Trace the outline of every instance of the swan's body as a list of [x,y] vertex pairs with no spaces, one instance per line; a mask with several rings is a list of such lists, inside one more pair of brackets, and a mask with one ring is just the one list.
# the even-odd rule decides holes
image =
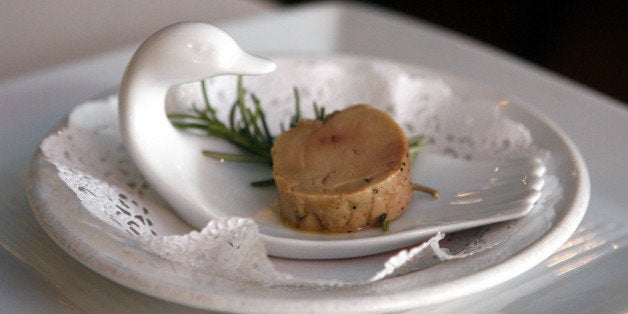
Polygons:
[[196,146],[190,145],[189,140],[173,127],[167,118],[165,110],[165,99],[167,91],[171,86],[225,74],[253,75],[269,73],[275,69],[274,63],[251,55],[243,51],[232,38],[218,28],[208,24],[198,23],[178,23],[165,28],[151,36],[140,46],[127,67],[122,81],[120,95],[120,124],[122,135],[128,150],[135,162],[149,182],[175,209],[184,220],[197,227],[203,227],[212,216],[201,205],[199,191],[195,186],[202,184],[194,171],[182,171],[201,155]]

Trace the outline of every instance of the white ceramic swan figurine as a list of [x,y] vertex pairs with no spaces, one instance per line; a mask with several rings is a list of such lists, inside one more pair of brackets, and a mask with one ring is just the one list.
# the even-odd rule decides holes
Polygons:
[[147,39],[138,49],[128,64],[122,81],[119,99],[120,129],[126,146],[131,156],[143,174],[150,183],[175,209],[184,220],[197,227],[203,227],[212,216],[209,211],[202,209],[202,192],[198,187],[203,185],[197,172],[188,170],[201,156],[198,147],[189,143],[190,139],[174,128],[168,120],[165,109],[165,99],[167,91],[174,85],[201,80],[214,76],[231,74],[244,75],[253,75],[264,74],[274,71],[276,65],[270,61],[245,53],[232,38],[219,28],[208,24],[187,22],[171,25],[159,31]]
[[[200,154],[203,149],[215,149],[207,138],[194,136],[174,128],[166,116],[166,94],[171,86],[219,75],[232,74],[251,75],[268,73],[275,69],[275,63],[244,53],[233,39],[216,27],[199,23],[183,23],[170,26],[156,33],[143,43],[130,61],[122,81],[120,96],[120,130],[127,148],[136,165],[151,185],[187,223],[201,230],[213,218],[234,216],[254,219],[258,224],[261,237],[270,255],[291,258],[341,258],[367,255],[416,244],[417,240],[434,234],[439,231],[446,232],[512,219],[526,215],[541,195],[540,190],[544,183],[545,168],[542,161],[532,158],[510,161],[456,162],[445,156],[422,156],[415,166],[421,169],[421,177],[437,186],[442,197],[438,201],[420,203],[421,210],[406,211],[403,218],[395,222],[396,231],[383,236],[377,229],[347,236],[333,235],[322,240],[319,235],[299,233],[284,226],[278,219],[264,219],[264,205],[272,203],[273,194],[266,190],[261,191],[250,188],[244,176],[236,176]],[[242,184],[222,184],[240,180]]]

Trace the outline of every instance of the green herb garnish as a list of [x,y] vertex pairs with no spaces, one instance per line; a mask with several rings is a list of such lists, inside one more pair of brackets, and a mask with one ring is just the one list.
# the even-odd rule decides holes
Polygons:
[[[204,103],[202,109],[193,104],[192,113],[181,113],[169,114],[168,116],[173,125],[178,128],[200,131],[206,135],[222,138],[232,143],[241,149],[242,153],[228,153],[213,151],[202,151],[203,155],[222,161],[251,162],[264,163],[272,165],[271,151],[275,138],[270,132],[261,103],[255,94],[247,92],[242,83],[242,77],[238,75],[237,86],[237,97],[229,111],[229,120],[227,124],[218,119],[216,110],[209,101],[206,82],[201,81],[201,85]],[[294,127],[302,119],[301,111],[300,96],[296,86],[293,90],[295,101],[295,112],[290,119],[290,128]],[[324,120],[326,116],[325,107],[319,107],[314,101],[313,106],[316,120]],[[263,183],[255,183],[254,186],[263,186]],[[248,104],[247,100],[252,101],[252,106]]]
[[381,228],[382,232],[384,232],[384,233],[388,231],[390,221],[386,221],[387,215],[388,214],[384,213],[380,215],[378,219],[378,222]]
[[[301,119],[300,95],[297,88],[295,86],[293,89],[293,93],[295,101],[295,114],[291,116],[290,123],[290,128],[295,127]],[[312,103],[315,116],[315,119],[319,120],[324,121],[326,117],[325,108],[321,107],[319,108],[316,102]],[[283,133],[285,130],[282,124],[281,129]]]
[[[207,135],[222,138],[232,143],[241,149],[242,153],[235,154],[212,151],[203,151],[203,155],[219,160],[245,162],[256,162],[272,164],[271,151],[274,141],[274,136],[270,133],[264,112],[261,107],[259,99],[253,94],[248,94],[242,84],[242,77],[239,76],[237,82],[237,97],[230,110],[228,125],[218,119],[215,108],[211,104],[208,97],[206,82],[201,81],[204,104],[203,109],[193,105],[193,113],[176,113],[168,116],[175,127],[200,131]],[[253,102],[252,106],[247,105],[247,98]]]
[[419,134],[408,138],[409,151],[410,157],[411,162],[413,162],[417,155],[418,151],[427,145],[423,145],[424,135]]

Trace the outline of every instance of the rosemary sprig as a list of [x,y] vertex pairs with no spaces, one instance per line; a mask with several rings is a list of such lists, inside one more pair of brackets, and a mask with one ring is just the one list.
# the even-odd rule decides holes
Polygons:
[[[264,112],[261,107],[260,100],[253,94],[248,94],[242,85],[242,77],[239,76],[237,82],[237,97],[230,110],[229,115],[228,125],[221,121],[216,114],[216,110],[209,101],[206,83],[201,81],[204,105],[202,109],[194,105],[191,114],[183,113],[169,114],[169,118],[175,127],[183,129],[190,129],[203,132],[207,135],[222,138],[232,143],[241,149],[242,153],[235,154],[212,151],[203,151],[203,155],[220,160],[247,162],[258,162],[272,164],[272,160],[270,152],[274,142],[274,136],[270,133]],[[253,103],[252,107],[247,105],[247,95]]]
[[[295,86],[293,89],[293,93],[295,101],[295,112],[290,119],[290,123],[289,127],[292,128],[298,124],[301,119],[301,106],[300,95],[297,88]],[[313,101],[313,108],[315,116],[315,119],[324,121],[326,117],[325,107],[318,107],[317,103]],[[282,132],[285,132],[286,130],[282,124],[281,127]]]
[[265,180],[261,180],[252,182],[249,184],[254,187],[259,187],[274,186],[275,184],[275,180],[273,179],[269,179]]
[[389,227],[390,221],[386,221],[387,215],[385,212],[378,217],[378,224],[380,225],[381,229],[382,232],[385,233],[387,232]]
[[427,145],[423,145],[424,135],[420,134],[408,138],[409,151],[410,157],[412,163],[415,159],[419,150],[426,146]]
[[[202,152],[204,156],[223,161],[250,162],[264,163],[272,165],[271,151],[275,138],[270,132],[266,118],[259,99],[254,93],[248,93],[242,84],[242,76],[238,76],[237,85],[237,96],[229,112],[228,125],[221,121],[217,116],[217,111],[212,105],[209,99],[206,82],[201,81],[201,86],[204,105],[199,109],[195,103],[191,113],[176,113],[167,115],[174,126],[181,129],[195,130],[208,136],[212,136],[224,139],[232,143],[241,149],[242,153],[227,153],[207,150]],[[290,128],[294,127],[301,119],[301,102],[298,89],[294,87],[293,91],[295,102],[295,111],[290,120]],[[324,120],[326,116],[324,107],[319,107],[314,101],[313,106],[316,119]],[[270,184],[259,181],[251,184],[255,186],[264,186]],[[248,104],[249,99],[252,105]],[[282,125],[281,130],[285,131]]]
[[293,87],[293,92],[295,100],[295,113],[291,118],[290,124],[290,128],[292,128],[296,126],[301,119],[300,97],[297,87]]

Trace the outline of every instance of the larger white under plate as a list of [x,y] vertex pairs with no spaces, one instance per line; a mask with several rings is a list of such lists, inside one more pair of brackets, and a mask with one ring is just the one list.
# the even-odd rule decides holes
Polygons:
[[[451,112],[445,117],[465,117],[466,121],[483,121],[484,117],[473,114],[487,112],[480,107],[488,105],[499,107],[499,119],[507,119],[524,126],[528,131],[535,151],[550,153],[545,163],[546,174],[558,179],[562,196],[550,208],[537,208],[536,213],[522,220],[521,225],[547,225],[546,228],[523,231],[505,239],[497,246],[481,253],[365,286],[339,287],[302,287],[298,289],[284,286],[268,286],[230,280],[215,273],[211,283],[204,282],[194,269],[178,269],[174,273],[172,262],[150,253],[131,237],[125,235],[83,210],[77,198],[56,175],[56,169],[40,154],[36,155],[31,171],[31,198],[35,212],[44,227],[58,244],[83,263],[105,276],[130,287],[172,301],[210,309],[236,311],[255,311],[261,309],[289,311],[301,310],[306,303],[311,311],[391,311],[438,302],[490,287],[513,277],[536,265],[560,246],[575,229],[584,215],[589,197],[589,178],[581,157],[569,139],[550,122],[523,104],[491,90],[450,76],[409,65],[400,65],[411,77],[437,83],[434,88],[445,86],[450,94],[466,105],[447,107]],[[435,231],[451,231],[443,221],[456,222],[456,218],[443,216],[427,226],[404,222],[403,216],[393,223],[387,235],[375,230],[349,235],[331,235],[303,234],[285,227],[273,216],[269,206],[275,196],[269,191],[252,192],[237,203],[238,189],[227,194],[236,185],[224,185],[214,190],[219,200],[240,215],[246,212],[248,206],[232,206],[263,204],[248,216],[257,220],[262,236],[280,239],[270,244],[269,251],[277,250],[292,251],[295,257],[305,257],[308,251],[330,248],[340,251],[361,251],[346,256],[364,255],[364,248],[379,242],[378,249],[367,253],[381,252],[391,238],[405,237],[410,240],[400,245],[409,245]],[[326,273],[325,268],[336,269],[339,279],[350,278],[370,262],[369,257],[335,262],[274,260],[277,266],[296,274],[316,274],[316,270]],[[439,185],[438,172],[449,167],[455,169],[468,161],[458,161],[442,164],[448,150],[431,152],[414,167],[423,184]],[[404,128],[417,131],[421,126],[411,126],[414,105],[406,104],[401,113],[393,104],[384,104],[385,109],[395,112],[404,117]],[[246,174],[236,180],[239,185],[253,178],[270,172],[246,168]],[[495,169],[501,166],[493,161],[481,161],[478,169]],[[441,189],[446,193],[457,194],[456,186],[461,181]],[[483,221],[479,225],[524,215],[527,211],[503,219]],[[475,147],[469,156],[482,155],[483,148]],[[230,165],[226,173],[217,175],[222,180],[230,177]],[[477,226],[462,223],[455,229]],[[460,151],[453,151],[461,159],[467,156]],[[466,140],[453,135],[453,140]],[[407,216],[420,215],[409,211]],[[485,150],[495,150],[489,144]],[[373,92],[370,97],[376,97],[378,92]],[[63,124],[53,132],[63,129]],[[457,122],[439,121],[444,124]],[[485,153],[490,157],[494,151]],[[430,205],[423,207],[430,211]]]

